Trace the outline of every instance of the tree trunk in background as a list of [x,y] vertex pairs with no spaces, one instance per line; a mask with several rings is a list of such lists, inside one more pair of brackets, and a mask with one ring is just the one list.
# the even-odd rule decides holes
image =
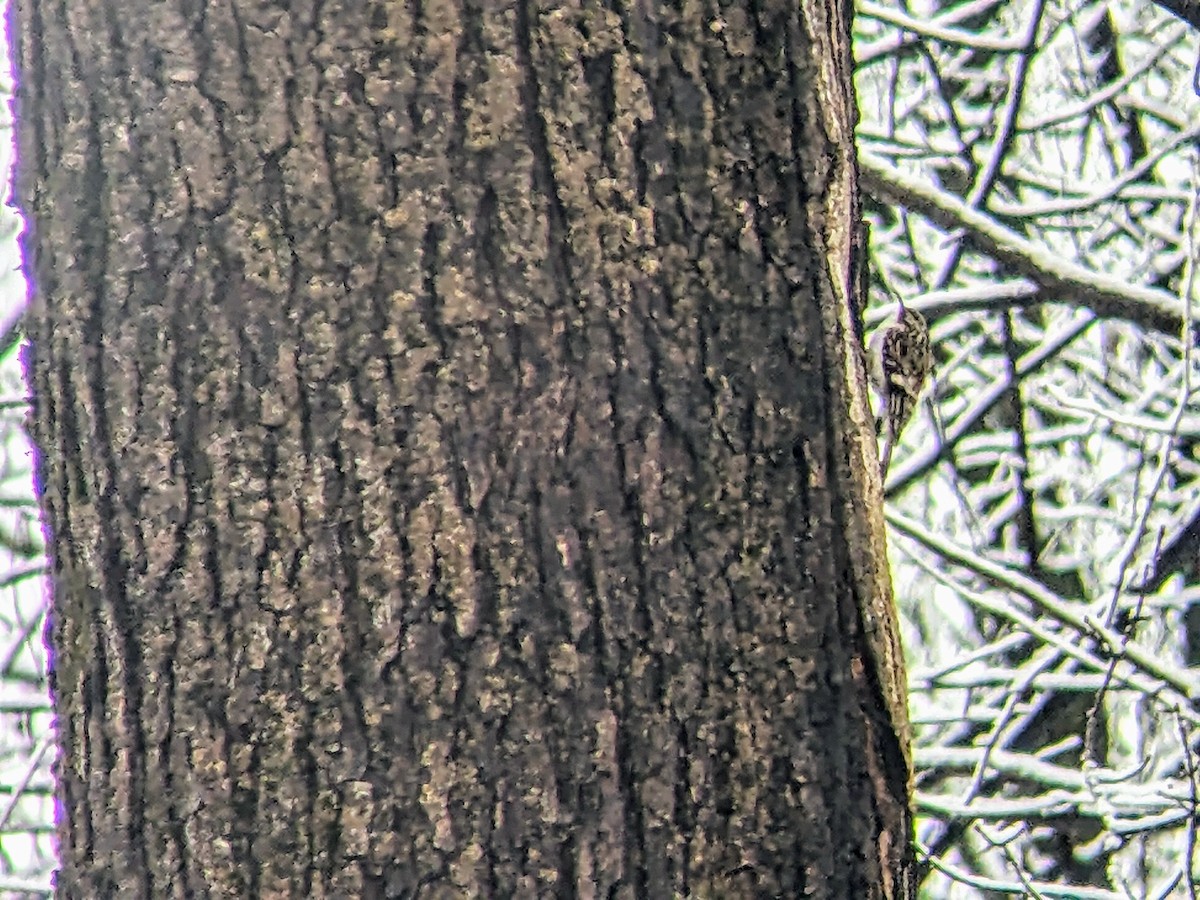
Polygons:
[[732,4],[715,19],[698,7],[496,4],[482,10],[430,4],[189,3],[16,0],[12,21],[19,80],[20,199],[33,224],[24,249],[34,286],[32,363],[43,504],[54,540],[53,689],[59,719],[60,897],[787,897],[902,897],[911,865],[906,723],[854,306],[857,226],[847,5]]

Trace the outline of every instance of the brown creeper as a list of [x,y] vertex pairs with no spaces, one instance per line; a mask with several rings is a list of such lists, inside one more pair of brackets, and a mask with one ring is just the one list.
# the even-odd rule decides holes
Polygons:
[[881,399],[882,413],[877,421],[877,431],[885,440],[881,464],[882,472],[886,475],[894,445],[914,410],[931,368],[932,360],[927,322],[920,313],[907,307],[901,302],[895,319],[884,324],[875,332],[869,344],[870,377]]

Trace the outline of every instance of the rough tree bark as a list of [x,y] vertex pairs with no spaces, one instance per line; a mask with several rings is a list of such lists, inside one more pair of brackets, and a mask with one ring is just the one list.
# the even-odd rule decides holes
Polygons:
[[854,305],[858,208],[852,146],[848,3],[788,1],[721,5],[324,3],[15,0],[12,20],[18,78],[19,198],[32,223],[24,250],[33,286],[32,369],[41,494],[54,547],[53,690],[59,719],[60,897],[900,897],[911,869],[906,722]]

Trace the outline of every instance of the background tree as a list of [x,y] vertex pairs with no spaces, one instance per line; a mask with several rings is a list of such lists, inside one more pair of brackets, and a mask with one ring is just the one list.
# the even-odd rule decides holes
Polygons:
[[32,222],[25,252],[34,286],[32,371],[42,499],[53,541],[52,686],[58,716],[61,896],[902,896],[911,865],[903,680],[888,592],[855,298],[858,221],[846,9],[789,3],[631,10],[523,3],[478,9],[366,4],[282,11],[271,3],[54,6],[23,0],[15,6],[21,201]]
[[897,8],[861,1],[857,20],[860,139],[879,296],[897,292],[932,320],[939,366],[923,421],[911,426],[889,480],[894,553],[911,667],[924,893],[930,897],[1194,897],[1197,806],[1196,609],[1197,545],[1186,540],[1198,491],[1194,330],[1197,190],[1195,36],[1187,26],[1148,3],[986,2]]

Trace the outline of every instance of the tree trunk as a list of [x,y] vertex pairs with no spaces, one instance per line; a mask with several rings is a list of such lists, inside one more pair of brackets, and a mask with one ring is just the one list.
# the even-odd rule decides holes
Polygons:
[[848,5],[791,2],[697,6],[326,4],[135,2],[15,2],[12,26],[19,78],[19,198],[32,223],[25,247],[34,298],[31,359],[41,494],[54,547],[53,690],[59,720],[60,897],[789,897],[903,897],[911,868],[906,718],[856,320],[858,209],[853,160]]

